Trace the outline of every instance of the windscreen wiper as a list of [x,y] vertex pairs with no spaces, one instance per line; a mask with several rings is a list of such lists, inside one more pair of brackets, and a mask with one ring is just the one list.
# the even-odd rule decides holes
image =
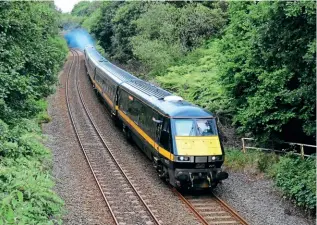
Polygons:
[[190,131],[189,136],[193,136],[190,134],[194,131],[195,125],[194,127],[194,122]]

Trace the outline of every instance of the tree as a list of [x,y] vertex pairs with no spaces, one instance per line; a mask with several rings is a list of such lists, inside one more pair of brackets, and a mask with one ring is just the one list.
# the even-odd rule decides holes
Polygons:
[[82,1],[78,3],[77,3],[72,10],[71,13],[74,16],[82,17],[86,17],[90,15],[96,10],[99,8],[102,3],[97,1],[90,2],[88,1]]
[[162,73],[170,65],[172,65],[184,55],[201,45],[206,38],[209,38],[218,34],[226,23],[226,14],[219,7],[211,8],[207,7],[199,3],[176,4],[172,3],[152,3],[149,7],[140,17],[135,23],[137,26],[137,35],[132,38],[133,52],[138,58],[152,69],[154,70],[154,73]]
[[120,62],[126,62],[133,58],[133,53],[132,49],[131,38],[137,34],[135,20],[137,20],[145,10],[148,4],[144,2],[127,2],[117,9],[117,11],[112,19],[114,34],[112,38],[112,51],[113,59],[117,60]]
[[35,113],[37,108],[35,101],[50,94],[52,90],[51,86],[56,80],[56,73],[66,55],[67,49],[66,43],[58,36],[58,14],[52,3],[34,2],[1,2],[0,5],[0,58],[2,59],[0,63],[0,118],[6,122],[21,117],[27,117]]
[[305,142],[312,141],[315,134],[315,111],[316,105],[315,96],[316,81],[315,77],[316,45],[315,2],[247,2],[245,3],[230,3],[230,23],[222,42],[223,61],[221,71],[220,81],[225,86],[228,98],[233,98],[232,107],[236,109],[234,121],[241,133],[249,133],[264,141],[277,139],[277,140]]

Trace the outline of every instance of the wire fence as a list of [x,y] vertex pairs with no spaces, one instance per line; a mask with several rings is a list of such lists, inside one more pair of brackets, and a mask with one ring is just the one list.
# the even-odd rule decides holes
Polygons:
[[[293,152],[293,154],[301,156],[301,158],[310,157],[316,157],[315,155],[307,154],[305,154],[305,147],[308,148],[315,148],[315,153],[316,151],[317,146],[313,145],[306,144],[300,143],[287,142],[283,142],[283,144],[288,144],[294,151],[296,148],[296,146],[299,146],[299,152]],[[253,141],[256,139],[252,138],[241,138],[242,142],[242,150],[245,154],[247,150],[247,149],[251,149],[264,151],[268,151],[280,153],[288,153],[287,149],[278,150],[276,149],[264,148],[252,146],[248,146],[246,142],[247,141]]]

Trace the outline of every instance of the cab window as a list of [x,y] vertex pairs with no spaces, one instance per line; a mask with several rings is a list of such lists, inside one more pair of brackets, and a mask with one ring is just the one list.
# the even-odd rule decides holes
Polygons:
[[197,136],[208,136],[217,135],[215,124],[215,123],[214,119],[206,119],[202,120],[202,119],[200,120],[196,120],[197,126]]
[[176,119],[174,123],[175,123],[175,135],[178,136],[212,136],[217,135],[217,132],[216,123],[215,119]]
[[177,119],[179,120],[175,120],[176,136],[195,136],[195,125],[194,120],[190,119]]

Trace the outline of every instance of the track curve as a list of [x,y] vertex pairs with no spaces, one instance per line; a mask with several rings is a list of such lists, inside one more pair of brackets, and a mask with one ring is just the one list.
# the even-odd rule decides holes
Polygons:
[[[75,50],[70,50],[74,57],[67,75],[65,93],[68,113],[79,144],[83,152],[87,162],[110,212],[114,223],[122,225],[127,224],[161,224],[145,201],[131,182],[125,171],[121,167],[112,153],[111,147],[102,137],[85,103],[79,87],[78,75],[79,61],[79,53]],[[249,224],[228,205],[215,195],[183,195],[173,188],[174,193],[183,201],[199,220],[203,224],[234,224],[247,225]],[[125,201],[118,201],[119,198],[127,200]],[[76,76],[70,80],[71,75]],[[73,73],[70,72],[74,69]]]
[[[71,122],[73,127],[79,144],[83,152],[99,188],[113,218],[115,224],[149,224],[160,224],[160,222],[155,216],[144,200],[133,185],[124,171],[118,163],[112,153],[111,148],[102,137],[95,123],[92,118],[90,113],[83,100],[81,91],[78,87],[78,71],[79,55],[76,50],[70,50],[74,57],[67,76],[66,86],[65,90],[67,107]],[[72,79],[73,83],[70,83],[71,72],[74,65],[75,67],[74,78]],[[119,200],[117,199],[125,199],[125,201]]]

